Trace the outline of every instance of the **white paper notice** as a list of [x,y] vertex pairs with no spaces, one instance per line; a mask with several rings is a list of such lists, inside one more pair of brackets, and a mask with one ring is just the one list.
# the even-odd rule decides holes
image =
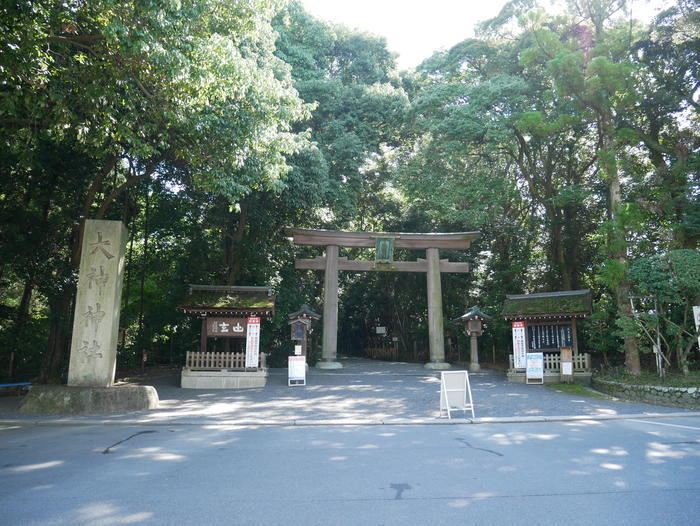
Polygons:
[[258,317],[248,317],[247,322],[246,353],[245,360],[245,368],[257,368],[259,363],[260,324],[262,318]]
[[522,321],[514,321],[512,324],[513,350],[514,356],[514,368],[518,369],[522,369],[526,368],[526,357],[527,353],[525,335],[525,323]]

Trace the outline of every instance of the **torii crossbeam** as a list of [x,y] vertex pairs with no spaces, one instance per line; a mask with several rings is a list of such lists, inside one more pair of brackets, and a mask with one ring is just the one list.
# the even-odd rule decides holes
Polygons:
[[[313,259],[297,259],[294,267],[299,269],[324,270],[324,294],[322,358],[316,367],[328,369],[342,368],[337,359],[338,285],[338,271],[369,271],[426,272],[427,278],[430,362],[424,366],[431,369],[445,369],[451,367],[445,363],[441,282],[441,272],[465,273],[469,271],[469,263],[456,263],[439,259],[439,249],[467,249],[473,240],[479,236],[479,232],[445,233],[387,233],[351,232],[294,228],[286,228],[285,231],[297,245],[326,246],[326,256]],[[338,256],[340,247],[377,247],[377,257],[375,261],[350,260]],[[419,259],[413,262],[393,261],[393,247],[409,249],[426,249],[426,259]]]

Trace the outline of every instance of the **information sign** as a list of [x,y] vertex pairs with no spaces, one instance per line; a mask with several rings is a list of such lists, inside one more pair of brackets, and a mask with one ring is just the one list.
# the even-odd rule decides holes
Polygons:
[[473,419],[475,415],[469,380],[467,371],[441,371],[441,380],[440,413],[446,411],[448,418],[451,418],[451,411],[455,410],[470,411]]
[[561,347],[560,352],[560,373],[562,380],[566,381],[570,381],[573,374],[573,353],[571,347]]
[[514,321],[512,324],[513,352],[514,366],[515,369],[522,369],[526,368],[526,357],[527,353],[525,333],[525,322],[521,321]]
[[306,385],[306,365],[305,356],[288,356],[288,386],[297,385]]
[[386,327],[382,327],[378,326],[377,328],[376,326],[376,334],[386,334]]
[[260,323],[262,319],[259,317],[248,317],[247,322],[246,353],[245,358],[245,368],[257,368],[259,364]]
[[232,318],[208,317],[206,320],[206,329],[208,337],[246,337],[246,320],[243,318]]
[[544,357],[542,352],[538,352],[534,353],[527,353],[526,383],[535,383],[540,384],[544,383]]
[[[694,319],[695,323],[696,332],[700,332],[700,306],[693,306]],[[698,336],[698,345],[700,348],[700,336]]]

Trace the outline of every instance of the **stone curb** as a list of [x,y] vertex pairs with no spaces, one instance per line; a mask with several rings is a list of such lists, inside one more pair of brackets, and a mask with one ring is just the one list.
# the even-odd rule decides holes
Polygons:
[[475,425],[492,424],[594,421],[641,419],[657,419],[687,417],[700,417],[700,412],[680,412],[678,413],[661,413],[614,415],[571,415],[532,417],[493,417],[457,419],[396,419],[368,420],[356,419],[312,420],[305,419],[285,420],[219,420],[215,421],[189,420],[154,421],[121,419],[113,420],[97,418],[81,419],[0,419],[0,425],[47,426],[80,426],[103,425],[142,426],[181,426],[238,427],[255,426],[278,427],[367,426],[396,425],[404,426],[415,425],[458,425],[471,424]]

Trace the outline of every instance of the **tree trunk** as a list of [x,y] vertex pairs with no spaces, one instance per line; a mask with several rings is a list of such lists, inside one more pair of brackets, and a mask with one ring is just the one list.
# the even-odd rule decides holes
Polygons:
[[144,293],[148,245],[148,239],[149,235],[148,228],[150,199],[149,192],[149,185],[146,185],[145,207],[144,218],[143,247],[140,282],[140,297],[139,306],[138,329],[138,339],[141,349],[140,365],[142,370],[144,370],[147,357],[144,339]]
[[34,285],[32,278],[30,277],[25,282],[20,303],[17,310],[11,341],[10,356],[8,367],[8,378],[10,382],[14,374],[14,366],[18,348],[20,348],[26,322],[31,301]]
[[70,324],[71,318],[70,314],[75,290],[74,286],[67,286],[56,300],[49,302],[50,312],[50,325],[47,354],[42,365],[39,379],[40,383],[57,382],[61,380],[61,374],[64,363],[67,347],[69,342],[67,337],[70,332]]
[[[631,321],[631,306],[629,302],[629,294],[630,286],[627,267],[627,244],[625,226],[620,222],[619,212],[622,205],[621,186],[614,151],[614,145],[612,135],[612,115],[604,114],[601,119],[603,169],[609,187],[609,210],[612,223],[612,230],[609,241],[610,258],[619,264],[621,274],[612,288],[617,302],[618,319],[626,326],[633,325],[625,322]],[[624,329],[624,343],[625,363],[628,374],[636,375],[642,374],[638,347],[635,336]]]
[[241,200],[240,205],[240,213],[235,230],[232,235],[226,234],[227,237],[225,245],[226,249],[225,257],[228,265],[226,280],[227,285],[232,286],[236,284],[240,278],[240,274],[242,265],[242,252],[240,248],[244,236],[248,221],[249,205],[246,200]]

